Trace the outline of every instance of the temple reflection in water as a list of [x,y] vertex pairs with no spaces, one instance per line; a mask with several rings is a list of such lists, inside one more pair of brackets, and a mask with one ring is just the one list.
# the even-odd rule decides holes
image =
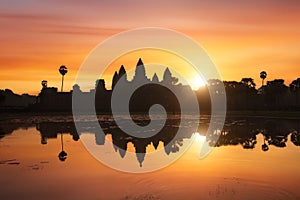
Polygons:
[[[215,130],[207,132],[209,122],[209,118],[203,120],[191,119],[188,124],[185,124],[183,128],[184,132],[177,133],[181,121],[175,117],[167,120],[161,131],[153,136],[148,138],[139,138],[129,135],[121,130],[111,118],[99,121],[101,127],[105,134],[98,133],[96,128],[90,122],[81,122],[81,129],[77,132],[74,122],[42,122],[34,124],[24,124],[20,123],[0,124],[0,139],[20,128],[27,129],[35,126],[40,133],[41,141],[41,145],[46,145],[49,139],[61,139],[62,149],[59,155],[59,159],[63,161],[66,159],[67,155],[63,148],[63,135],[70,134],[74,141],[78,141],[81,134],[93,134],[95,138],[95,145],[103,145],[109,141],[108,138],[111,138],[112,145],[115,151],[124,159],[130,142],[134,148],[133,151],[136,153],[137,159],[141,167],[147,153],[147,148],[150,144],[156,151],[159,147],[159,143],[163,144],[164,151],[166,155],[178,152],[183,144],[185,139],[190,139],[195,132],[189,124],[199,123],[198,132],[205,137],[205,141],[211,146],[219,147],[233,145],[240,145],[245,149],[261,148],[264,151],[268,151],[270,145],[281,148],[286,147],[286,143],[290,140],[295,146],[300,146],[300,125],[299,120],[270,119],[250,118],[231,118],[227,119],[223,130]],[[134,121],[141,126],[147,125],[150,122],[144,118],[140,118]],[[262,134],[264,139],[258,146],[257,134]],[[126,118],[123,122],[126,123]]]

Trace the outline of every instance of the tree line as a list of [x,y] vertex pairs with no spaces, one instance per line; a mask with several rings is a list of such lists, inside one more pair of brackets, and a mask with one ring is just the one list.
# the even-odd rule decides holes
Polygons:
[[200,108],[205,110],[210,107],[210,99],[219,95],[226,95],[227,101],[227,110],[295,110],[300,110],[300,78],[293,80],[289,85],[285,85],[284,80],[282,79],[277,79],[270,81],[268,81],[265,85],[263,80],[267,77],[263,73],[262,82],[262,86],[256,90],[256,84],[252,78],[242,78],[240,82],[234,81],[223,81],[216,79],[208,80],[207,85],[196,92],[200,103]]

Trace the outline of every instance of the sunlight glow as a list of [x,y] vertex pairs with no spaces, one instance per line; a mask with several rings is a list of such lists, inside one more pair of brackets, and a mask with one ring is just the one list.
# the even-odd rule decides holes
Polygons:
[[197,90],[201,87],[205,86],[205,82],[202,78],[198,77],[197,77],[191,82],[191,86],[193,90]]
[[204,142],[206,140],[206,136],[200,135],[200,133],[196,132],[195,133],[195,140],[198,142]]

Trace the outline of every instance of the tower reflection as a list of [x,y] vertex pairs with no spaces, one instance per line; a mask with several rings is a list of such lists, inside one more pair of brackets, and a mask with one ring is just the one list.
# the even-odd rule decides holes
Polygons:
[[[187,124],[183,124],[183,132],[177,133],[180,123],[180,119],[175,118],[171,118],[167,120],[163,128],[156,134],[148,138],[140,138],[134,137],[126,133],[116,125],[113,119],[108,117],[98,121],[104,132],[98,133],[96,127],[93,127],[92,123],[82,121],[80,130],[76,129],[74,122],[45,122],[34,124],[10,123],[12,124],[0,124],[0,140],[9,135],[15,130],[22,128],[28,129],[34,126],[39,131],[42,145],[46,145],[49,139],[60,139],[61,149],[58,157],[60,161],[65,161],[68,155],[64,148],[64,135],[68,134],[72,136],[73,141],[79,141],[80,135],[86,133],[93,134],[95,138],[95,145],[105,145],[108,140],[108,135],[111,139],[112,146],[122,159],[130,149],[128,149],[129,144],[133,146],[133,150],[136,154],[136,158],[141,168],[149,150],[148,146],[153,146],[152,151],[156,151],[162,145],[166,155],[177,153],[184,144],[185,139],[190,139],[195,132],[189,124],[200,123],[197,132],[206,137],[201,137],[208,145],[217,147],[239,145],[244,149],[254,149],[258,142],[261,142],[261,147],[262,151],[269,151],[269,146],[283,148],[287,146],[286,144],[290,138],[291,143],[300,147],[300,120],[296,119],[292,120],[276,119],[244,118],[227,118],[223,129],[216,129],[208,132],[208,120],[202,122],[197,119],[191,119]],[[134,121],[140,125],[144,125],[150,122],[146,118],[140,117]],[[258,133],[263,135],[263,141],[256,141]],[[124,119],[124,123],[128,120],[132,119]]]

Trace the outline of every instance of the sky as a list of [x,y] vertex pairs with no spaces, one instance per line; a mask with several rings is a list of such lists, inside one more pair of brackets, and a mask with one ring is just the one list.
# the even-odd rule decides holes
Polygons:
[[[1,68],[0,79],[0,89],[8,88],[19,94],[23,93],[38,94],[41,88],[41,80],[48,80],[48,86],[60,88],[61,77],[58,71],[59,66],[66,65],[69,71],[65,77],[64,87],[66,91],[70,90],[75,81],[78,70],[89,53],[99,44],[115,34],[132,29],[146,27],[161,27],[178,31],[196,40],[207,52],[216,65],[223,80],[240,80],[244,77],[253,77],[258,86],[260,85],[259,72],[265,70],[268,74],[267,80],[278,78],[284,78],[286,85],[300,76],[300,1],[294,0],[281,1],[277,0],[247,0],[243,1],[233,0],[224,1],[220,0],[204,1],[199,0],[133,1],[69,0],[64,1],[52,0],[1,0],[0,5],[0,64]],[[125,69],[135,67],[138,58],[126,61]],[[151,56],[145,57],[144,62],[152,62]],[[111,80],[107,80],[108,85]]]

